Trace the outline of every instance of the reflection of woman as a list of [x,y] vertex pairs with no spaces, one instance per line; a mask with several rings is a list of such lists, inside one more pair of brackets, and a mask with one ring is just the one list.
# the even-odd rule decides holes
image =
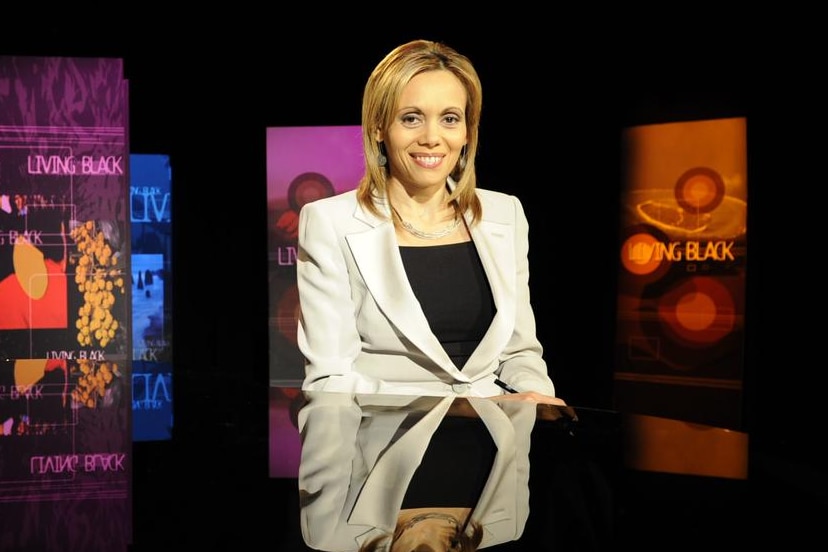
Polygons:
[[411,550],[426,543],[434,550],[476,550],[519,539],[527,522],[529,503],[529,444],[537,406],[527,402],[507,402],[500,404],[484,398],[423,397],[306,392],[307,401],[297,415],[302,444],[299,472],[302,535],[309,547],[324,551]]

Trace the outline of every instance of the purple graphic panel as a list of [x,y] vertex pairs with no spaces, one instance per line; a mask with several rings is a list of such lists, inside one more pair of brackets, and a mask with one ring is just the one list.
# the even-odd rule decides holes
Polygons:
[[0,530],[0,550],[85,551],[126,550],[131,540],[131,380],[131,307],[128,191],[127,88],[120,59],[8,56],[0,58],[0,317]]
[[364,170],[361,126],[341,126],[275,127],[268,128],[266,137],[269,282],[269,310],[270,376],[272,385],[299,385],[303,376],[303,363],[296,344],[296,319],[298,304],[298,293],[296,289],[295,267],[299,209],[306,203],[356,188]]
[[303,362],[296,340],[298,305],[298,292],[296,286],[296,267],[298,214],[303,204],[356,188],[364,172],[361,126],[345,126],[272,127],[267,129],[266,141],[269,283],[270,406],[269,411],[269,472],[271,478],[295,478],[298,472],[299,440],[293,408],[304,373]]

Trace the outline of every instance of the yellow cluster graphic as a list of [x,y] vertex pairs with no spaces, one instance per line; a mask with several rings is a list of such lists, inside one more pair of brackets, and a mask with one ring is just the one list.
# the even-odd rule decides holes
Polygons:
[[119,327],[118,320],[114,319],[111,312],[116,300],[115,292],[125,293],[123,273],[117,266],[120,259],[113,252],[111,246],[106,239],[103,232],[98,229],[93,221],[87,221],[72,230],[71,235],[76,244],[78,255],[72,260],[76,265],[75,282],[83,296],[84,304],[79,308],[76,326],[78,330],[77,339],[81,346],[89,346],[98,345],[104,348],[114,338]]
[[75,403],[82,405],[89,408],[93,408],[97,405],[98,401],[103,399],[107,389],[120,374],[117,363],[104,361],[99,363],[89,360],[79,360],[76,370],[80,373],[76,386],[72,391],[72,397]]

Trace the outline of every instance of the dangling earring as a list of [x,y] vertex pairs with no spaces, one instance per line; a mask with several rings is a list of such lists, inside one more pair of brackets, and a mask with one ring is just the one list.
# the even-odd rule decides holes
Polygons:
[[458,162],[458,167],[462,170],[464,170],[466,166],[467,162],[466,153],[466,146],[464,145],[461,150],[461,154],[459,159]]
[[377,161],[379,166],[381,167],[385,167],[387,163],[387,158],[384,151],[384,147],[383,142],[379,142],[379,153],[377,157]]

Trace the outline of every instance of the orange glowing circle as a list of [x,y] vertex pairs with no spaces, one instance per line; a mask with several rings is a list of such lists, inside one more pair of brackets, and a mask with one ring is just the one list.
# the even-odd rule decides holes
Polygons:
[[672,332],[676,336],[687,344],[708,345],[719,341],[732,332],[736,323],[735,301],[730,290],[720,282],[710,277],[696,277],[684,282],[679,286],[667,293],[660,299],[658,308],[659,318]]
[[677,203],[687,212],[696,213],[709,213],[718,207],[724,199],[725,193],[725,186],[721,175],[716,171],[707,167],[695,167],[684,172],[676,183],[674,192]]
[[660,242],[653,235],[643,232],[631,235],[624,241],[621,251],[621,261],[624,268],[631,273],[638,275],[650,274],[654,272],[661,266],[663,259],[660,259],[657,254]]
[[711,326],[715,320],[717,311],[715,303],[710,296],[704,293],[691,292],[680,298],[675,307],[675,314],[676,322],[685,328],[692,331],[701,331]]

